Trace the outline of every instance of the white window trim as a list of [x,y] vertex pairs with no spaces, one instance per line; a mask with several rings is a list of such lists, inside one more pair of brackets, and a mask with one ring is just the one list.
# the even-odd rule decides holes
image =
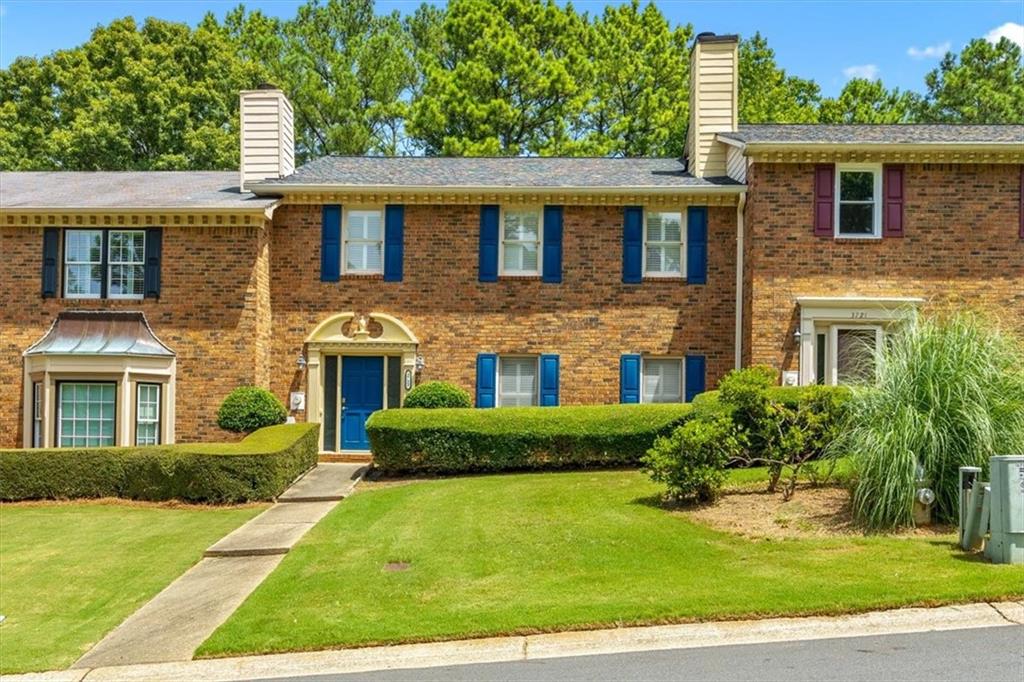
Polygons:
[[[94,300],[101,299],[103,284],[101,279],[101,291],[95,294],[87,293],[69,293],[68,287],[70,282],[69,271],[69,266],[76,266],[83,265],[91,267],[102,267],[103,261],[103,250],[105,241],[103,228],[71,228],[63,230],[61,261],[63,268],[61,275],[63,280],[62,285],[63,298],[70,300]],[[70,235],[76,232],[97,232],[101,235],[100,262],[84,261],[69,261],[67,256],[69,251],[68,242]],[[106,272],[100,277],[107,277]]]
[[501,365],[504,360],[509,359],[531,359],[535,361],[535,380],[533,400],[532,406],[540,406],[540,383],[541,379],[540,356],[528,354],[498,354],[497,361],[495,364],[495,407],[502,407],[501,374]]
[[840,385],[838,379],[838,331],[843,330],[861,330],[870,329],[875,331],[875,352],[879,349],[884,340],[884,330],[881,324],[840,324],[829,324],[827,335],[829,347],[826,356],[826,370],[827,385],[836,386]]
[[42,447],[43,439],[42,390],[43,384],[39,381],[34,381],[33,388],[32,443],[32,448],[37,448]]
[[[148,445],[160,445],[162,440],[161,435],[162,398],[163,390],[162,384],[155,382],[140,381],[135,383],[136,393],[135,418],[135,424],[134,441],[136,446],[141,445],[139,442],[139,426],[146,424],[156,424],[155,437],[156,442]],[[141,416],[142,392],[143,387],[156,387],[156,417],[153,419],[143,419]]]
[[[670,360],[677,361],[680,366],[680,398],[679,403],[686,403],[686,385],[685,356],[659,356],[653,355],[649,356],[641,355],[639,402],[643,404],[648,404],[644,398],[645,392],[644,388],[645,368],[647,360]],[[673,404],[671,403],[648,403],[651,404]]]
[[[643,235],[642,264],[643,278],[685,279],[687,275],[687,251],[686,246],[687,224],[687,210],[663,209],[654,210],[644,207],[642,222]],[[649,272],[647,265],[647,248],[649,243],[659,245],[668,245],[672,242],[657,241],[649,242],[648,237],[648,225],[647,220],[649,213],[676,213],[680,214],[680,273]]]
[[[833,218],[834,230],[834,237],[838,239],[880,239],[882,235],[882,164],[847,163],[836,165],[834,183],[834,214]],[[869,234],[848,234],[840,232],[841,180],[842,172],[864,172],[869,171],[873,173],[873,232]],[[846,202],[850,203],[866,203],[864,202]]]
[[[119,229],[109,229],[105,237],[107,253],[107,266],[105,274],[106,279],[107,299],[130,300],[140,300],[144,299],[145,291],[145,248],[146,234],[145,230]],[[119,265],[140,266],[143,268],[143,291],[139,294],[111,294],[112,271],[114,267]],[[143,239],[142,244],[142,258],[140,262],[113,261],[111,258],[111,241],[110,236],[115,233],[141,234]]]
[[[544,215],[543,207],[534,206],[514,207],[507,208],[502,204],[499,214],[499,276],[518,277],[537,277],[542,275],[543,271]],[[538,216],[537,259],[537,267],[536,271],[522,270],[505,270],[504,256],[506,240],[505,235],[505,216],[506,210],[517,213],[535,212]],[[529,243],[521,240],[510,240],[510,243]]]
[[[82,448],[93,447],[114,447],[118,445],[118,429],[119,425],[118,418],[118,403],[119,383],[115,381],[104,381],[82,380],[80,381],[62,381],[57,385],[56,396],[56,402],[57,408],[56,413],[57,423],[56,442],[55,447],[61,448],[66,447]],[[109,445],[83,446],[76,445],[66,446],[62,445],[63,427],[63,390],[68,385],[79,385],[86,384],[114,387],[114,409],[112,421],[112,441]],[[71,418],[75,421],[80,421],[76,418]]]
[[[342,227],[342,239],[340,257],[340,274],[345,275],[383,275],[385,255],[384,249],[385,225],[386,214],[384,205],[358,205],[353,207],[343,206]],[[349,240],[349,216],[351,212],[368,212],[370,211],[380,212],[381,220],[380,239],[376,240],[380,247],[381,253],[381,265],[379,269],[373,270],[356,270],[347,268],[347,247],[350,241],[361,244],[372,244],[375,240],[365,239]]]

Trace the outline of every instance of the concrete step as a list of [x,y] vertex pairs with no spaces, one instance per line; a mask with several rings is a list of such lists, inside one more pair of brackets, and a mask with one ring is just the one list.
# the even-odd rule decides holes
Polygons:
[[355,463],[321,463],[297,481],[276,500],[281,503],[337,501],[342,499],[350,493],[367,469],[367,465]]

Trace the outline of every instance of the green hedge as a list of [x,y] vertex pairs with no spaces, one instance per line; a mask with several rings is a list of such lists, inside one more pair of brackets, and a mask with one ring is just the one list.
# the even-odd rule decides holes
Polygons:
[[317,463],[319,430],[317,424],[285,424],[260,429],[239,442],[224,444],[210,443],[131,447],[0,450],[0,500],[65,499],[111,497],[156,501],[176,499],[189,502],[232,503],[272,499],[281,493],[296,478]]
[[[767,394],[770,399],[791,408],[797,409],[811,387],[807,386],[799,386],[785,387],[778,386],[768,389]],[[697,395],[692,402],[696,412],[713,412],[724,411],[729,409],[720,403],[718,398],[719,390],[712,390]],[[833,391],[845,401],[850,395],[850,388],[842,386],[826,386],[825,390]]]
[[428,472],[447,473],[637,465],[657,436],[666,435],[685,421],[692,408],[686,404],[659,404],[655,405],[619,405],[474,409],[408,409],[380,411],[371,416],[367,425],[375,466],[386,473]]

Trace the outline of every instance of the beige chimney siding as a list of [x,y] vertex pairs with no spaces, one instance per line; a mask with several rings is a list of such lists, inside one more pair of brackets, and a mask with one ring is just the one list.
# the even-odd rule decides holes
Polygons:
[[291,104],[282,91],[274,89],[244,91],[240,93],[240,186],[245,190],[248,183],[287,176],[294,172],[294,147],[293,112]]
[[690,172],[697,177],[718,177],[727,175],[727,158],[725,145],[715,139],[716,133],[735,131],[738,124],[738,40],[733,36],[702,35],[697,38],[691,54],[690,118],[686,145]]

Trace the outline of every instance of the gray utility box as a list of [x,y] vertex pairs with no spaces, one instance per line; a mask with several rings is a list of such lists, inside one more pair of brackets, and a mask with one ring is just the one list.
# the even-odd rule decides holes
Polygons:
[[995,563],[1024,564],[1024,455],[1013,456],[994,456],[990,458],[991,496],[989,525],[991,533],[984,553]]

